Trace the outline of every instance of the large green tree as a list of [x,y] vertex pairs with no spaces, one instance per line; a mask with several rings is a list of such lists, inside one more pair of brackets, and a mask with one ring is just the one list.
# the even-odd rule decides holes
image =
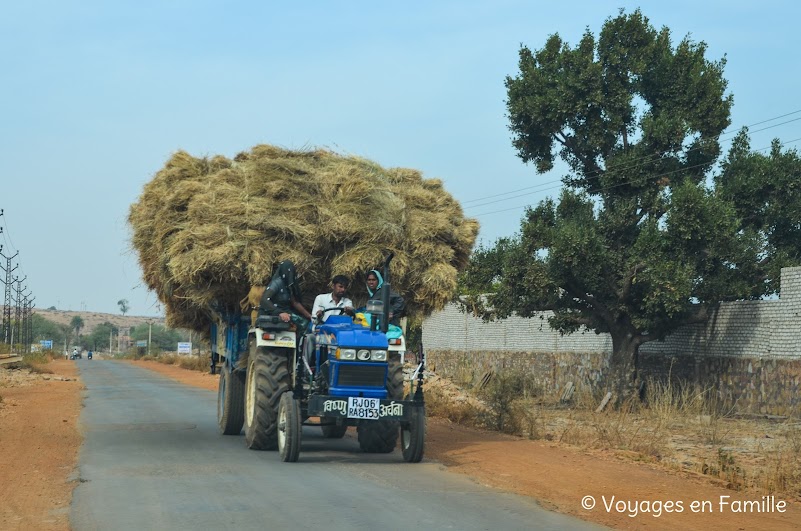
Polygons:
[[620,399],[636,389],[638,348],[646,342],[661,339],[682,325],[704,322],[718,301],[753,296],[749,267],[758,254],[756,242],[740,231],[735,206],[706,186],[707,178],[720,153],[719,136],[730,123],[731,96],[726,94],[725,60],[711,61],[705,57],[706,44],[685,38],[673,46],[668,28],[656,30],[639,10],[606,20],[597,38],[588,30],[574,49],[554,33],[540,50],[519,49],[519,75],[506,78],[508,115],[517,155],[541,173],[551,170],[558,155],[570,168],[563,180],[565,187],[558,202],[549,199],[526,211],[519,234],[478,249],[462,279],[466,299],[475,313],[489,319],[511,315],[532,316],[539,311],[552,310],[551,327],[569,334],[583,327],[612,335],[611,384]]

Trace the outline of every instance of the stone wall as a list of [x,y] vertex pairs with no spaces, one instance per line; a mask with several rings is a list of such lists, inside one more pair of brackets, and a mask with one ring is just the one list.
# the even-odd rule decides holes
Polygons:
[[[801,267],[782,269],[780,298],[775,300],[730,302],[721,304],[707,324],[682,328],[663,341],[647,343],[641,347],[640,365],[645,376],[679,379],[705,389],[714,389],[720,396],[737,404],[737,409],[752,412],[784,414],[798,407],[801,372]],[[545,392],[558,392],[569,381],[578,386],[592,386],[601,382],[612,346],[610,335],[584,330],[563,337],[548,326],[549,311],[530,319],[515,317],[487,324],[451,305],[424,320],[422,339],[430,362],[444,376],[467,371],[474,375],[507,367],[526,367],[536,374]]]

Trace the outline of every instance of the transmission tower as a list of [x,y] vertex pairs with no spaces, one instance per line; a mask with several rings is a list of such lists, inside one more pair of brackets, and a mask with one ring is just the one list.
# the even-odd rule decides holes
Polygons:
[[29,297],[30,293],[23,296],[22,316],[21,323],[20,341],[22,345],[22,349],[24,353],[30,352],[30,347],[31,339],[30,335],[31,329],[30,310],[32,301]]
[[21,339],[21,304],[23,295],[22,293],[26,288],[22,288],[22,282],[27,279],[27,275],[21,279],[15,277],[16,289],[15,309],[14,328],[12,331],[12,345],[14,338],[18,343]]
[[[0,249],[0,256],[6,260],[6,266],[0,266],[5,273],[5,278],[3,281],[5,285],[5,289],[2,324],[2,342],[10,345],[11,337],[11,317],[12,279],[12,272],[18,268],[19,264],[11,268],[11,260],[19,254],[19,251],[10,257],[5,256]],[[3,213],[0,210],[0,215]]]
[[26,336],[27,340],[26,345],[28,345],[28,350],[30,353],[30,346],[33,341],[33,312],[35,297],[30,299],[28,303],[28,311],[27,332]]

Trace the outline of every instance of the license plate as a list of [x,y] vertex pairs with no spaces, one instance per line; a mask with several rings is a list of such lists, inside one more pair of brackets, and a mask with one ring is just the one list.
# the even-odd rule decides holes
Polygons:
[[376,398],[348,397],[348,418],[368,419],[377,420],[379,416],[380,399]]

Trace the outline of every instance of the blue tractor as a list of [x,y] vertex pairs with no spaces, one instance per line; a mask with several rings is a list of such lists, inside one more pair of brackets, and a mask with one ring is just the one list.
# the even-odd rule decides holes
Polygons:
[[[216,362],[222,363],[218,395],[218,424],[221,434],[239,435],[244,424],[246,446],[256,450],[278,450],[283,461],[294,462],[299,458],[303,425],[318,425],[326,438],[342,438],[349,426],[355,426],[362,451],[373,453],[391,453],[396,447],[400,437],[402,458],[408,462],[419,462],[423,456],[425,433],[425,408],[422,382],[425,360],[421,347],[418,365],[406,393],[401,355],[390,351],[387,336],[389,303],[385,301],[371,301],[367,308],[370,325],[365,326],[344,315],[334,315],[304,334],[273,316],[259,315],[253,327],[249,315],[217,313],[218,320],[211,328],[213,370]],[[389,264],[392,258],[391,253],[384,263],[385,293],[389,294]]]

